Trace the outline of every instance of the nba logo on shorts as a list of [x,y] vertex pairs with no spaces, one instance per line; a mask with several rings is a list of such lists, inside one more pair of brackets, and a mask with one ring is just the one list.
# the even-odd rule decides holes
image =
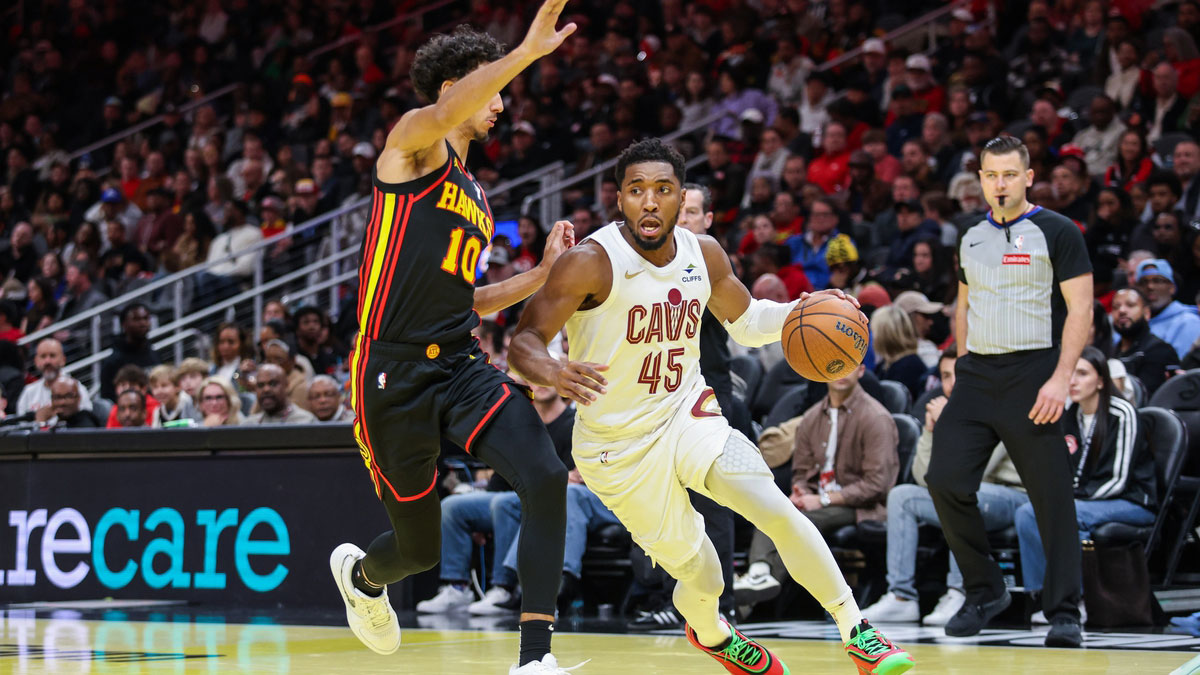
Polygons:
[[386,373],[380,372],[377,379],[377,383],[378,389],[382,390],[386,388],[386,382],[387,380]]
[[608,458],[609,452],[604,450],[601,454],[600,461],[603,465],[608,463]]

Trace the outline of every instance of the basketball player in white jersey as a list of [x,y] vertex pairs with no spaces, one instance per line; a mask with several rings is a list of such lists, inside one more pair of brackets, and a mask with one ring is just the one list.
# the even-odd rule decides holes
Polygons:
[[[510,347],[510,364],[531,382],[552,387],[578,404],[572,451],[585,482],[617,516],[647,554],[678,581],[672,599],[687,623],[685,631],[690,642],[734,673],[784,675],[790,670],[767,650],[720,619],[717,602],[724,586],[718,556],[686,494],[687,487],[743,515],[776,542],[788,570],[834,617],[849,655],[862,673],[894,675],[912,668],[912,658],[865,621],[819,530],[780,492],[756,447],[740,433],[731,429],[700,373],[698,333],[702,313],[706,305],[739,344],[754,348],[780,340],[783,323],[793,305],[753,299],[732,271],[726,254],[713,238],[675,227],[683,197],[684,161],[678,153],[655,138],[630,146],[615,166],[624,221],[603,227],[557,260],[544,287],[525,310]],[[572,361],[553,359],[545,346],[565,325]]]

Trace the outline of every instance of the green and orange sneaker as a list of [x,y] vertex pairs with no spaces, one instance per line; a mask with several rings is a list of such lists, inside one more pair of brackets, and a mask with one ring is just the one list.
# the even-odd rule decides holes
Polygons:
[[711,649],[699,643],[693,630],[685,623],[685,632],[688,640],[692,645],[710,655],[725,667],[727,671],[736,675],[752,674],[757,675],[790,675],[790,671],[784,663],[777,658],[768,650],[723,621],[731,632],[731,639],[723,649]]
[[877,629],[873,627],[865,619],[852,629],[850,640],[845,644],[845,650],[855,664],[862,675],[898,675],[911,669],[915,664],[910,654],[893,644]]

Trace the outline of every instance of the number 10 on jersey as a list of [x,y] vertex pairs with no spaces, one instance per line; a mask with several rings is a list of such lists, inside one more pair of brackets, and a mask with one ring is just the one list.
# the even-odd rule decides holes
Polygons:
[[461,274],[468,283],[474,285],[476,280],[478,263],[483,244],[477,237],[467,237],[464,245],[465,230],[461,227],[453,230],[446,255],[441,264],[442,270],[453,275],[459,273],[461,261]]
[[663,351],[657,351],[647,354],[643,361],[637,382],[649,385],[649,394],[657,394],[660,381],[667,392],[673,392],[677,390],[682,380],[683,366],[676,360],[686,352],[683,348],[674,348],[666,350],[666,372],[663,374]]

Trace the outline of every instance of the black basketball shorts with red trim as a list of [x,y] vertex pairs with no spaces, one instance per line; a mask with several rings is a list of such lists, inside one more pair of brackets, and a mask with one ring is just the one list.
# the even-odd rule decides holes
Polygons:
[[437,462],[443,436],[469,452],[501,407],[527,391],[491,364],[473,337],[457,348],[405,345],[363,339],[359,344],[352,388],[356,419],[353,431],[379,497],[389,494],[399,502],[414,501],[432,492],[437,479]]

